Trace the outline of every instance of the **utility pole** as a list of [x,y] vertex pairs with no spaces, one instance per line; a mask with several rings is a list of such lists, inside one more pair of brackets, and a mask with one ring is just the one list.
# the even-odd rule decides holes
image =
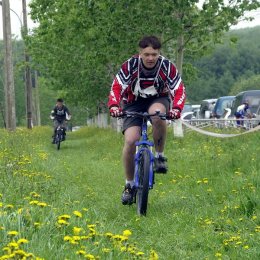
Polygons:
[[[25,46],[24,54],[25,60],[25,83],[26,103],[26,110],[27,124],[27,128],[30,129],[32,128],[32,87],[31,78],[30,61],[29,56],[27,52],[26,45]],[[28,34],[27,17],[26,0],[22,0],[23,18],[23,24],[22,37],[24,40],[25,42],[25,39]]]
[[16,128],[16,118],[15,101],[15,97],[14,82],[13,73],[12,50],[11,28],[10,15],[10,5],[9,0],[2,0],[1,4],[2,6],[3,28],[4,51],[4,63],[5,67],[4,71],[5,77],[4,76],[5,88],[4,86],[5,92],[5,116],[6,128],[9,130],[14,131]]

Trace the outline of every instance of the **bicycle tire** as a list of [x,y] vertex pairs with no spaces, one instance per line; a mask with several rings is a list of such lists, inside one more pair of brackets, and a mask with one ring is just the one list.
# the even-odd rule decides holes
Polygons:
[[59,132],[58,132],[56,136],[56,142],[57,150],[60,150],[61,136]]
[[137,194],[137,213],[140,215],[146,215],[148,202],[149,187],[149,183],[150,163],[150,154],[148,150],[143,150],[140,156],[140,158],[138,166],[138,170],[139,180]]

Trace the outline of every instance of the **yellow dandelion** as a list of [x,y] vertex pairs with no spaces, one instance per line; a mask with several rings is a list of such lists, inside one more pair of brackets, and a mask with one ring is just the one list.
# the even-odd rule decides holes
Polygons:
[[25,244],[30,242],[26,239],[24,238],[22,238],[17,241],[17,242],[20,246],[20,244]]
[[7,234],[10,236],[17,236],[19,233],[16,231],[9,231]]
[[256,220],[257,218],[257,216],[255,214],[253,217],[252,215],[252,220]]
[[40,202],[36,200],[32,200],[34,201],[30,201],[29,204],[32,205],[36,205]]
[[47,203],[43,202],[39,202],[37,205],[41,207],[46,207],[47,205]]
[[78,255],[85,255],[87,253],[83,250],[79,250],[75,253]]
[[149,255],[149,260],[158,260],[159,258],[159,257],[155,250],[151,250],[150,257]]
[[217,257],[221,257],[222,255],[222,254],[218,252],[214,255]]
[[242,248],[247,249],[249,249],[249,247],[250,246],[246,245]]
[[113,234],[109,232],[108,232],[104,234],[106,235],[105,236],[109,238],[113,237]]
[[10,244],[9,242],[7,246],[10,248],[14,249],[18,249],[19,247],[18,243],[14,242],[10,242]]
[[132,233],[130,230],[124,230],[123,233],[123,235],[127,237],[133,234]]
[[66,220],[71,218],[71,216],[66,214],[62,215],[61,214],[58,218],[58,219],[62,219]]
[[69,224],[66,220],[62,219],[59,219],[57,222],[58,224],[63,225],[68,225]]
[[260,226],[256,226],[255,228],[255,232],[260,232]]
[[87,254],[86,253],[85,258],[91,260],[96,258],[94,256],[90,254]]
[[82,213],[78,211],[73,211],[73,214],[77,217],[81,218],[82,217]]
[[143,256],[144,254],[145,253],[140,251],[135,254],[138,256]]
[[27,253],[24,251],[20,249],[19,249],[14,252],[16,256],[17,255],[23,256],[27,257]]
[[73,234],[75,235],[79,235],[80,233],[83,229],[78,227],[73,227]]
[[65,241],[71,241],[73,239],[69,236],[66,236],[62,239]]

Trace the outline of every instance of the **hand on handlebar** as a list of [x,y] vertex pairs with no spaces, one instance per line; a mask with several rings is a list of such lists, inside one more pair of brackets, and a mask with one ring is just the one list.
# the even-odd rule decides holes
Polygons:
[[121,108],[119,107],[114,106],[112,107],[111,107],[109,111],[110,111],[110,115],[113,117],[119,117],[123,115],[123,112]]
[[181,113],[179,109],[171,109],[168,114],[168,117],[171,119],[179,119],[181,115]]

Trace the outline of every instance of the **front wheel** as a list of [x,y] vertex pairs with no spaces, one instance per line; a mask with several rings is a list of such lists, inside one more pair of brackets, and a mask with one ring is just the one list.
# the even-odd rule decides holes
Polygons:
[[140,215],[146,215],[148,202],[149,186],[149,178],[151,158],[150,153],[148,150],[143,150],[140,155],[140,157],[138,165],[138,181],[137,200],[137,213]]
[[60,148],[61,138],[61,134],[59,131],[56,135],[56,140],[55,140],[57,148],[58,151]]

